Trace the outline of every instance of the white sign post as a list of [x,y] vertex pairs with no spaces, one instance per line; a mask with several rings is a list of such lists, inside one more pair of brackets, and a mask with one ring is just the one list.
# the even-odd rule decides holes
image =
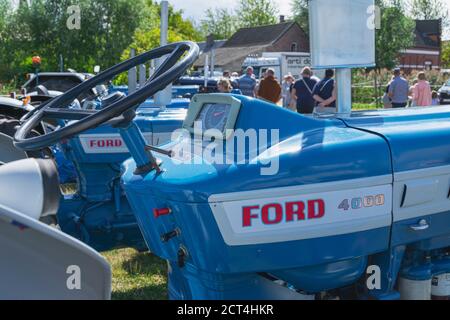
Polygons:
[[351,68],[375,67],[375,24],[370,22],[375,20],[374,15],[376,11],[373,0],[309,0],[310,20],[310,39],[312,66],[317,69],[337,69],[336,77],[338,96],[337,107],[340,114],[351,114],[352,103],[351,98]]

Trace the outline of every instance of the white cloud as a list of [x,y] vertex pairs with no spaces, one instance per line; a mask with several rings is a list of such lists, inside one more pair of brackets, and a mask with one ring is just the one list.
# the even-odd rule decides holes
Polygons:
[[[211,1],[205,0],[169,0],[169,3],[173,5],[177,9],[183,9],[185,17],[191,18],[197,20],[197,21],[203,18],[206,10],[210,8],[221,8],[236,9],[239,0],[215,0]],[[274,0],[274,4],[275,3],[281,15],[289,16],[291,10],[290,6],[291,0]]]

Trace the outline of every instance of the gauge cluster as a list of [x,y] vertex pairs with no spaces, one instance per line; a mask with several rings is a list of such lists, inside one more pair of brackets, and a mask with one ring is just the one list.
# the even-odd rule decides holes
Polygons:
[[197,117],[196,121],[201,121],[203,125],[204,130],[216,129],[224,132],[226,128],[226,124],[227,124],[231,109],[231,104],[208,103],[204,104],[201,111]]
[[223,139],[228,139],[235,127],[241,106],[241,101],[238,99],[228,94],[205,94],[201,95],[196,95],[193,99],[185,121],[183,127],[193,133],[195,133],[195,128],[199,128],[200,124],[204,135],[208,137],[208,130],[217,130],[223,133]]

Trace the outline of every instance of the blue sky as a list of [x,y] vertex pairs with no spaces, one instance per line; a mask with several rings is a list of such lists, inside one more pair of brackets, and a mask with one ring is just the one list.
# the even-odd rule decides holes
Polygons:
[[[187,16],[196,20],[202,19],[205,11],[209,8],[226,8],[233,9],[237,6],[238,0],[179,0],[168,0],[175,8],[184,10],[186,18]],[[287,16],[290,15],[290,6],[291,0],[274,0],[280,12],[280,15],[283,14]]]
[[[196,21],[200,21],[204,16],[204,12],[209,8],[227,8],[232,9],[237,6],[238,0],[174,0],[167,0],[177,9],[183,9],[185,17],[190,18]],[[291,14],[290,7],[291,0],[274,0],[281,14],[288,16],[292,15]],[[450,40],[450,30],[446,30],[446,35],[445,33],[444,38]],[[448,8],[450,11],[450,0],[446,0]]]

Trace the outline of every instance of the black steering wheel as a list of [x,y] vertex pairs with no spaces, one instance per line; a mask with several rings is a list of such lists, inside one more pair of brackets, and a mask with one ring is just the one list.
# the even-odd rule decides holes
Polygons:
[[[24,122],[15,134],[14,143],[18,149],[26,151],[37,150],[54,145],[63,140],[72,138],[82,132],[96,127],[113,119],[123,115],[126,111],[135,109],[149,97],[168,86],[184,74],[187,69],[195,62],[199,55],[199,46],[192,42],[181,42],[171,44],[152,50],[121,63],[107,70],[84,82],[29,113],[23,120]],[[134,67],[164,56],[168,56],[146,83],[135,92],[112,104],[100,110],[83,110],[66,108],[83,92],[105,82],[110,81],[114,77]],[[55,131],[36,137],[29,137],[32,130],[44,119],[72,120],[69,124]]]

